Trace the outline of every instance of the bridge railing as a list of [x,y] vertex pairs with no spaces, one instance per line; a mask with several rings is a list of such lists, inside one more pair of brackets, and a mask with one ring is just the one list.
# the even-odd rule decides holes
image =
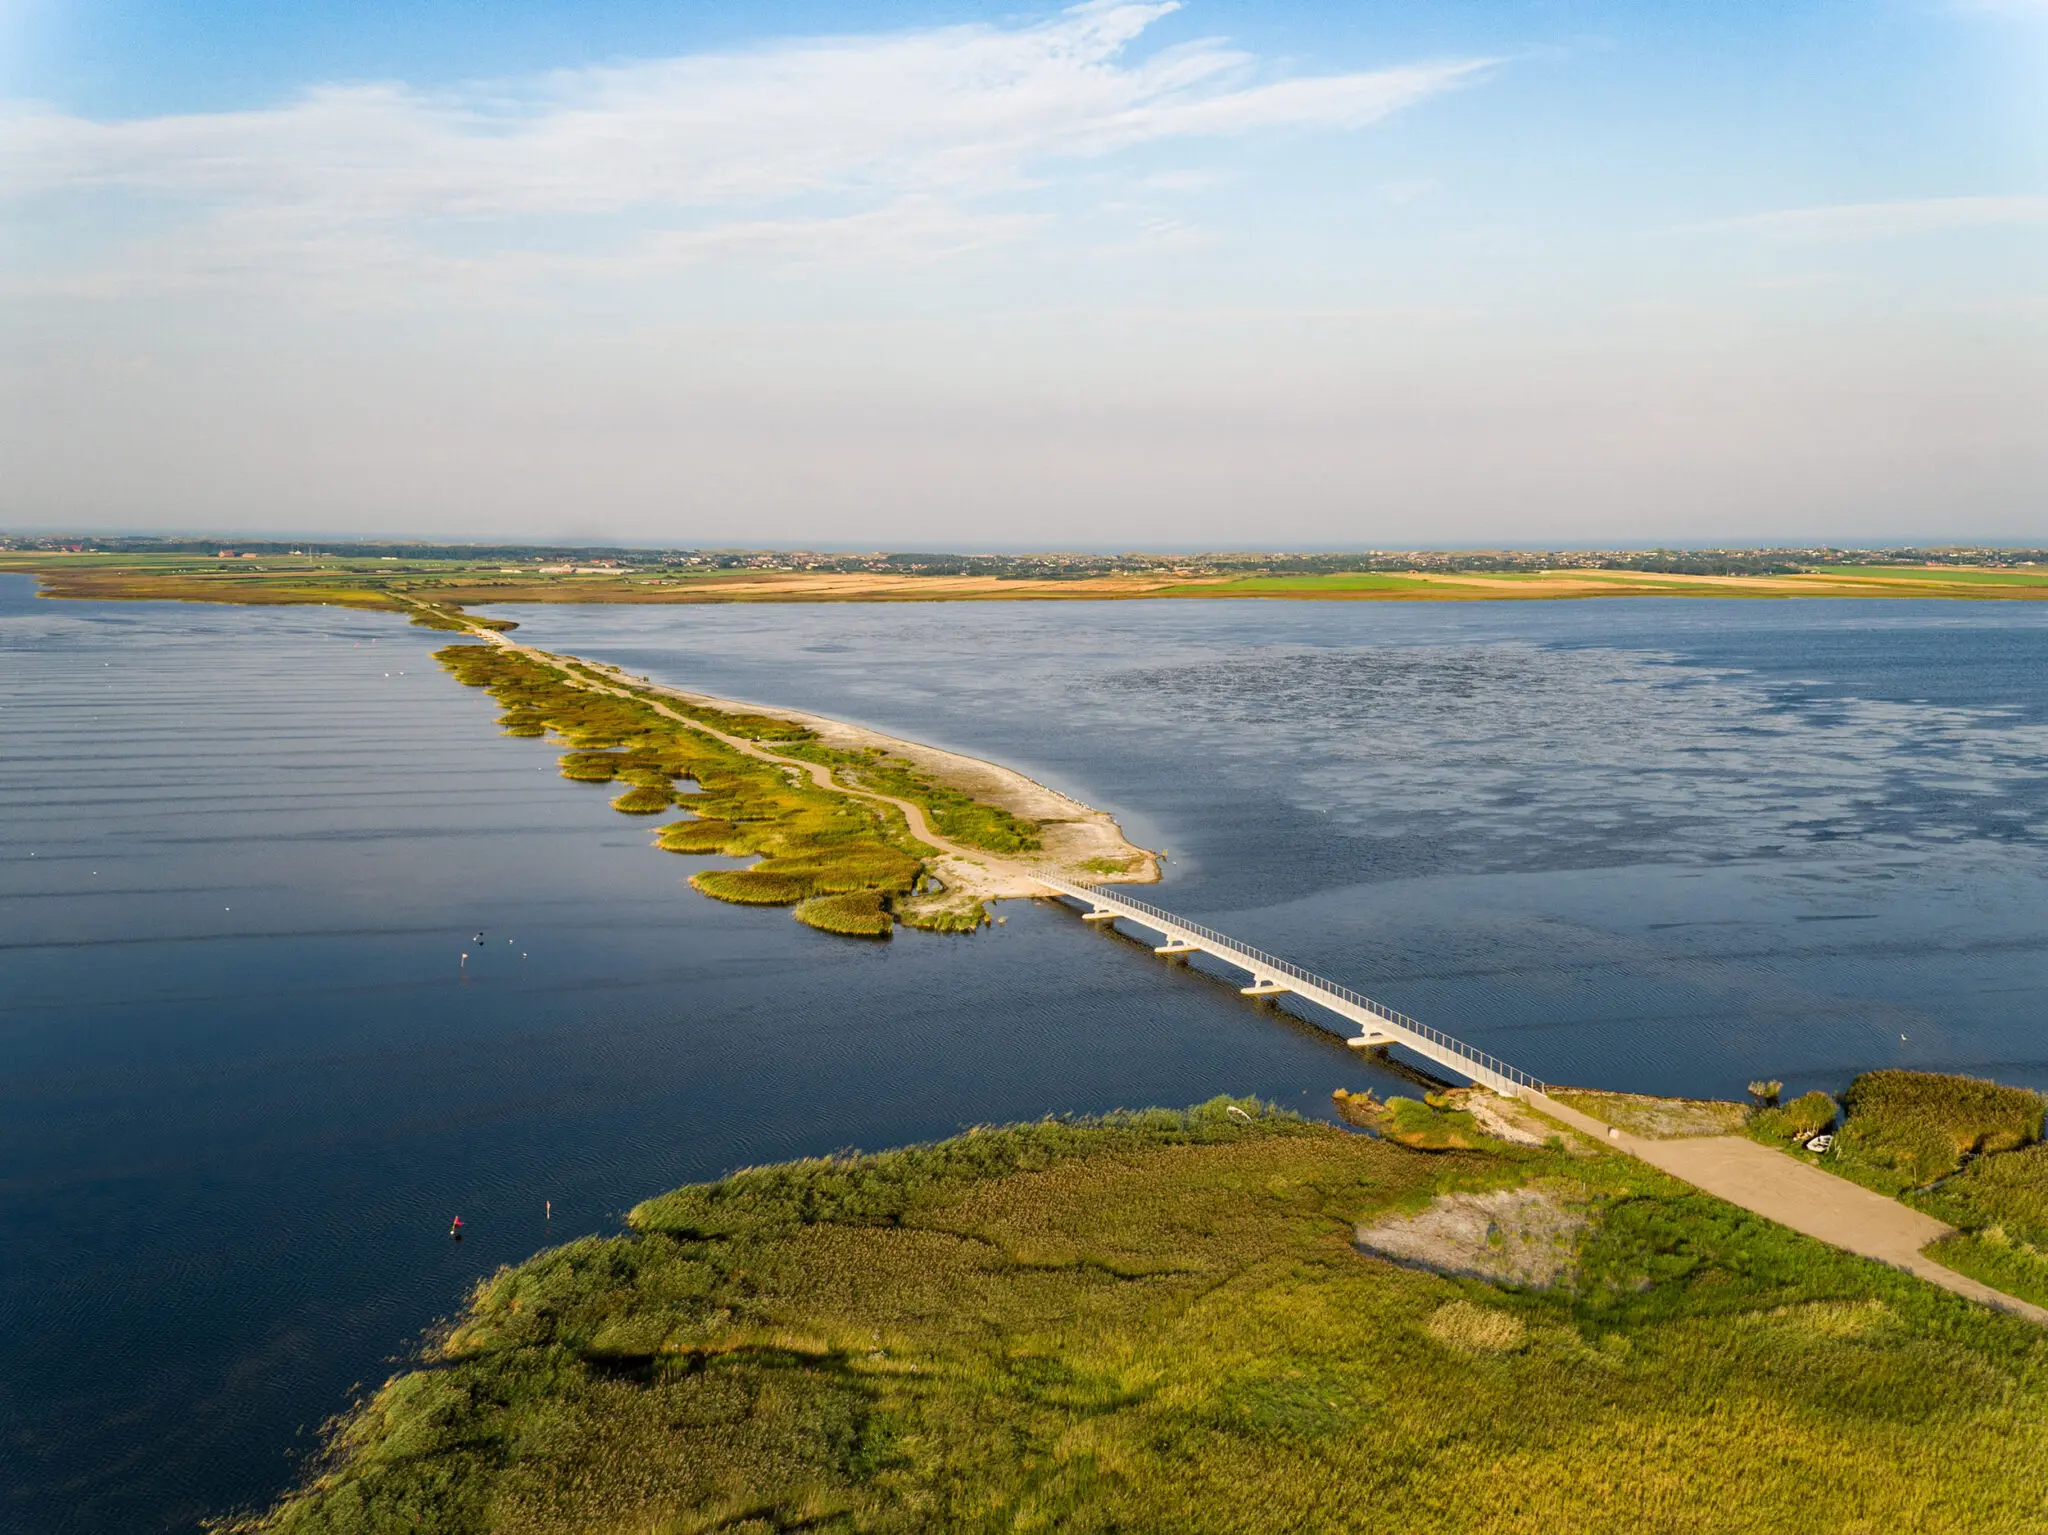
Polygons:
[[1287,977],[1334,996],[1503,1079],[1541,1092],[1545,1083],[1529,1073],[1443,1032],[1281,957],[1263,951],[1203,925],[1120,892],[1111,893],[1035,876],[1041,883],[1064,894],[1109,907],[1128,907],[1142,918],[1156,919],[1178,930],[1194,934],[1214,946],[1220,954]]

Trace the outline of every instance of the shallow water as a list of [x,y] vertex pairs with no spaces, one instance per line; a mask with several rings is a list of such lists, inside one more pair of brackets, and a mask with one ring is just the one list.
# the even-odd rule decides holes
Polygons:
[[[561,781],[545,744],[500,737],[490,701],[432,665],[437,637],[377,614],[33,601],[26,580],[0,579],[0,1527],[28,1533],[179,1529],[283,1485],[318,1425],[496,1264],[595,1229],[647,1193],[749,1162],[934,1136],[972,1122],[1252,1091],[1313,1112],[1370,1072],[1334,1039],[1048,906],[1015,904],[983,935],[860,944],[698,897],[602,790]],[[1833,1087],[1867,1065],[1924,1064],[2048,1086],[2042,908],[2048,622],[2022,605],[1612,602],[1503,606],[1201,603],[517,610],[523,637],[733,696],[819,710],[1013,764],[1119,816],[1133,837],[1172,852],[1158,900],[1329,973],[1557,1081],[1725,1094],[1759,1073]]]

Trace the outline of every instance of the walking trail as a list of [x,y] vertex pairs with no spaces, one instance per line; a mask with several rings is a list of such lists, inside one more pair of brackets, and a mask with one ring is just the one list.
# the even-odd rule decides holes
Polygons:
[[1533,1107],[1615,1149],[1622,1150],[1707,1193],[1838,1248],[1898,1268],[1969,1299],[2047,1326],[2048,1309],[2012,1297],[1924,1257],[1922,1249],[1955,1229],[1926,1214],[1740,1135],[1654,1139],[1634,1136],[1532,1089],[1523,1094]]
[[[913,836],[938,851],[935,873],[946,888],[985,898],[1009,896],[1043,896],[1047,889],[1027,867],[954,842],[934,830],[922,807],[911,801],[848,784],[835,777],[829,766],[783,755],[675,711],[652,694],[666,690],[631,683],[620,673],[620,686],[607,687],[576,676],[568,679],[573,685],[637,700],[667,719],[712,738],[745,755],[790,770],[801,770],[821,789],[893,807],[902,814]],[[474,630],[470,631],[502,647],[551,666],[558,659],[550,653],[520,644],[498,631]],[[588,661],[581,663],[595,671],[615,674],[618,669]]]

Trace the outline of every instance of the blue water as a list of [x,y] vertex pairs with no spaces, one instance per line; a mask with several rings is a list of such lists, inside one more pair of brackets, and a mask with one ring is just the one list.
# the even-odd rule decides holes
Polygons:
[[[1006,924],[966,940],[904,933],[885,946],[832,939],[770,912],[705,901],[600,790],[561,781],[546,744],[501,737],[488,698],[453,684],[428,659],[439,638],[378,614],[35,601],[25,580],[0,577],[0,1528],[25,1534],[174,1529],[274,1494],[357,1383],[374,1386],[478,1277],[553,1240],[602,1229],[645,1194],[751,1162],[939,1135],[973,1122],[1253,1091],[1312,1112],[1372,1071],[1328,1035],[1046,905],[1009,903]],[[1119,816],[1133,836],[1172,854],[1154,898],[1338,977],[1556,1081],[1725,1094],[1757,1074],[1834,1087],[1868,1065],[1921,1064],[2048,1086],[2041,843],[2048,834],[2048,614],[2016,604],[1609,602],[1499,606],[1186,603],[515,610],[524,637],[709,691],[834,714],[1013,764]]]

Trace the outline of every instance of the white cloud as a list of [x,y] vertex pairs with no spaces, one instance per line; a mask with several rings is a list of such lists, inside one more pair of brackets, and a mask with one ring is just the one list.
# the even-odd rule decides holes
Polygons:
[[1068,163],[1152,143],[1280,129],[1354,129],[1481,77],[1494,61],[1466,59],[1313,77],[1262,78],[1257,59],[1212,39],[1131,57],[1132,44],[1176,4],[1095,0],[1033,25],[955,26],[877,36],[801,40],[750,50],[581,69],[433,92],[398,84],[322,85],[275,109],[104,121],[19,108],[0,121],[0,197],[113,188],[195,206],[227,243],[260,226],[272,242],[290,225],[309,236],[433,226],[482,230],[484,222],[622,217],[640,224],[687,221],[691,232],[662,236],[640,252],[759,249],[801,240],[796,227],[818,219],[803,198],[833,201],[827,231],[860,214],[913,208],[945,246],[972,200],[1028,186]]
[[1768,212],[1716,221],[1710,228],[1751,230],[1811,241],[1851,241],[1895,238],[1935,232],[2048,223],[2048,197],[2033,195],[1972,196],[1825,206]]

